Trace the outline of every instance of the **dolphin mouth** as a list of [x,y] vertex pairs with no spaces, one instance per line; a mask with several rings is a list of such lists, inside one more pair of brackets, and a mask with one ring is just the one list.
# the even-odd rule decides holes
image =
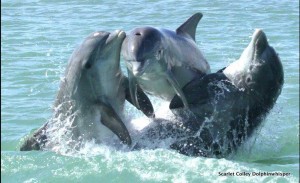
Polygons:
[[114,31],[115,32],[109,34],[108,38],[106,40],[106,44],[110,43],[111,42],[116,39],[122,40],[125,39],[126,35],[127,34],[123,31],[121,30],[118,30]]
[[131,67],[132,72],[134,76],[138,77],[143,75],[146,69],[145,68],[145,63],[142,61],[128,61],[128,62]]
[[95,37],[99,36],[103,36],[102,40],[103,39],[104,39],[108,38],[108,37],[110,33],[108,32],[100,31],[96,31],[98,32],[94,32],[93,35]]

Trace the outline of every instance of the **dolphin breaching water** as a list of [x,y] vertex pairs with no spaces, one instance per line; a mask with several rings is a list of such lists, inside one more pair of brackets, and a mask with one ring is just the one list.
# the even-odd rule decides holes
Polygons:
[[[124,31],[118,30],[112,33],[101,31],[90,34],[74,52],[69,60],[54,106],[54,115],[44,126],[39,129],[23,143],[20,150],[38,150],[51,147],[60,142],[61,138],[55,141],[53,137],[61,132],[66,137],[72,139],[74,144],[79,144],[84,141],[94,140],[98,143],[102,143],[109,139],[116,137],[123,143],[129,145],[131,144],[131,138],[126,126],[122,120],[123,110],[125,99],[132,103],[129,91],[129,81],[123,74],[120,68],[120,52],[122,43],[126,35]],[[141,89],[137,88],[137,99],[139,102],[139,108],[149,117],[154,117],[153,108],[150,101]]]
[[[252,40],[242,53],[239,59],[215,73],[210,73],[210,67],[197,46],[195,39],[196,28],[202,16],[200,12],[192,16],[175,31],[151,27],[142,27],[133,29],[127,36],[124,31],[118,30],[112,33],[101,31],[91,33],[73,53],[69,61],[54,104],[54,112],[52,118],[25,140],[20,149],[21,151],[46,149],[54,151],[58,148],[57,144],[67,145],[76,150],[90,141],[106,144],[121,145],[125,144],[130,150],[164,148],[166,147],[188,156],[197,156],[223,158],[235,153],[259,128],[266,116],[273,107],[281,92],[284,81],[283,67],[279,57],[274,48],[269,45],[266,34],[260,29],[255,30],[252,36]],[[124,107],[125,99],[152,120],[150,124],[141,130],[129,128],[128,120],[124,120]],[[145,93],[159,97],[170,102],[169,108],[174,115],[170,118],[156,118],[151,102]],[[128,78],[123,75],[120,66],[120,55],[123,55],[128,73]]]
[[135,106],[139,106],[137,99],[137,87],[139,86],[147,93],[161,98],[165,100],[170,101],[177,94],[183,102],[185,107],[188,108],[188,104],[181,88],[196,77],[210,73],[210,67],[206,60],[197,46],[195,39],[196,28],[199,22],[202,17],[202,13],[196,13],[185,22],[175,31],[160,28],[148,27],[142,27],[133,29],[126,37],[123,43],[121,52],[127,66],[129,82],[130,92],[134,101]]
[[284,76],[282,64],[275,50],[269,45],[266,35],[261,29],[257,29],[253,34],[251,42],[243,52],[239,59],[220,71],[206,75],[195,79],[190,82],[182,89],[190,108],[186,110],[180,96],[176,95],[172,100],[169,107],[179,119],[176,123],[166,120],[158,119],[159,122],[148,128],[144,129],[141,135],[141,142],[136,145],[137,149],[144,147],[143,140],[148,139],[152,144],[152,148],[157,148],[153,143],[160,144],[157,142],[165,141],[169,143],[169,147],[185,155],[223,158],[235,152],[240,145],[247,141],[252,134],[256,131],[268,113],[273,107],[277,99],[281,92],[284,81]]

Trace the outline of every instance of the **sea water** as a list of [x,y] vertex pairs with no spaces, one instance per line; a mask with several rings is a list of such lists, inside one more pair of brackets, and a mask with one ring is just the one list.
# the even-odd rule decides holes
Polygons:
[[[299,0],[268,0],[222,1],[196,0],[174,1],[170,0],[128,1],[101,1],[92,0],[78,1],[42,0],[2,0],[1,5],[1,181],[9,183],[16,182],[170,182],[299,182],[299,13]],[[263,29],[271,46],[279,53],[284,69],[285,81],[282,92],[273,108],[256,133],[239,150],[233,157],[222,159],[195,157],[189,157],[164,148],[126,152],[116,150],[108,146],[89,143],[76,154],[63,154],[46,151],[19,152],[19,147],[24,137],[44,124],[51,116],[53,103],[68,60],[73,50],[93,31],[112,31],[119,29],[127,32],[138,26],[154,26],[174,30],[195,12],[202,12],[204,16],[197,27],[196,42],[208,61],[213,72],[225,67],[237,59],[250,41],[255,28]],[[141,127],[149,122],[143,115],[130,105],[126,104],[125,114]],[[157,116],[165,116],[169,113],[167,103],[151,97]],[[121,60],[122,70],[126,71],[124,61]]]

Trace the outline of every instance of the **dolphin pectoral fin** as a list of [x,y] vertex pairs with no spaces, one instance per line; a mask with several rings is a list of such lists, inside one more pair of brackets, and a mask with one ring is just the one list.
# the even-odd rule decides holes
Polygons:
[[155,114],[154,111],[152,104],[150,100],[147,96],[139,86],[137,86],[137,94],[138,102],[140,106],[140,110],[148,117],[151,118],[155,118]]
[[20,151],[27,151],[36,150],[40,150],[44,147],[46,142],[47,142],[47,137],[45,133],[45,132],[47,128],[48,122],[45,124],[40,128],[33,133],[30,137],[26,138],[26,139],[23,143],[20,148]]
[[27,151],[36,150],[40,150],[41,148],[41,146],[37,139],[33,137],[31,137],[27,139],[26,140],[22,145],[20,148],[20,151]]
[[131,145],[132,142],[131,139],[130,135],[126,127],[121,119],[111,106],[106,104],[101,103],[102,108],[101,115],[101,121],[103,125],[104,125],[108,128],[119,137],[119,138],[124,144]]
[[127,69],[128,73],[129,85],[129,89],[131,100],[133,104],[136,108],[140,110],[140,106],[137,98],[137,83],[136,79],[133,74],[132,72]]
[[[195,78],[184,86],[182,89],[183,92],[189,105],[191,106],[196,105],[200,103],[203,103],[201,104],[208,102],[209,98],[208,92],[207,89],[208,81],[206,81],[207,76],[203,76],[205,77],[199,77]],[[184,107],[184,104],[181,99],[178,95],[175,95],[173,99],[171,101],[169,107],[171,109],[181,108]]]
[[[155,115],[154,110],[152,104],[150,100],[140,87],[137,84],[137,99],[140,106],[140,109],[147,117],[151,118],[155,118]],[[131,97],[130,92],[129,86],[129,82],[127,77],[124,77],[125,97],[127,101],[131,103],[131,104],[135,106]]]
[[[186,100],[190,107],[195,106],[199,106],[204,105],[210,103],[211,100],[210,93],[215,92],[217,92],[217,89],[220,89],[217,85],[217,83],[220,83],[224,88],[221,89],[227,88],[227,89],[230,88],[230,91],[235,91],[232,84],[229,82],[225,82],[228,80],[225,75],[221,72],[217,72],[219,73],[214,73],[203,76],[197,77],[195,78],[183,87],[182,90],[186,99]],[[171,109],[181,108],[185,106],[184,105],[180,97],[181,96],[176,95],[171,101],[169,107]]]
[[182,104],[183,103],[185,108],[189,108],[188,103],[184,94],[179,84],[174,76],[171,71],[171,70],[168,69],[167,72],[167,80],[170,82],[174,89],[176,93],[180,98],[182,100]]
[[185,22],[179,27],[176,30],[176,32],[178,35],[189,36],[195,41],[195,35],[197,26],[199,22],[203,15],[203,14],[199,12],[197,13],[196,13],[192,16]]
[[169,109],[183,108],[184,106],[183,102],[182,101],[178,95],[174,95],[176,96],[171,100],[169,107]]

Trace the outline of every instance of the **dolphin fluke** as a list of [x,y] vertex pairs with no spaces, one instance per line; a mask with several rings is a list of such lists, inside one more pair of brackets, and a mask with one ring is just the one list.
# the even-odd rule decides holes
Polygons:
[[203,15],[202,13],[198,12],[193,15],[185,22],[179,27],[176,29],[176,33],[180,35],[186,36],[190,36],[195,42],[195,38],[196,28]]

